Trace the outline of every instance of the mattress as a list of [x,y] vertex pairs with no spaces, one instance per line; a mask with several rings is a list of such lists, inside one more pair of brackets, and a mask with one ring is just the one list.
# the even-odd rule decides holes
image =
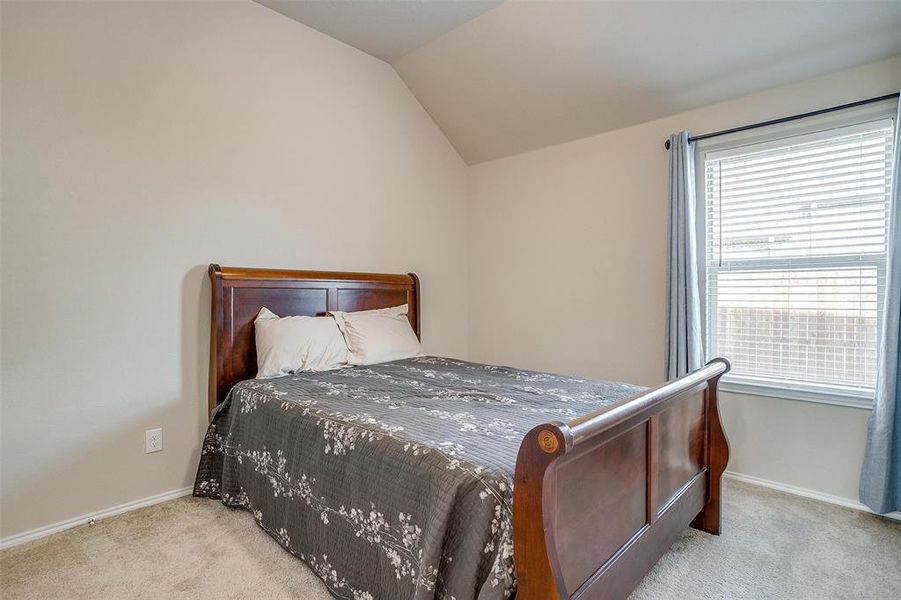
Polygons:
[[358,600],[435,598],[452,600],[508,598],[516,588],[512,546],[512,482],[519,444],[528,430],[544,422],[570,419],[644,390],[640,387],[432,357],[420,357],[377,365],[240,382],[215,412],[204,441],[193,494],[222,500],[225,505],[251,511],[258,524],[285,548],[308,564],[335,597]]

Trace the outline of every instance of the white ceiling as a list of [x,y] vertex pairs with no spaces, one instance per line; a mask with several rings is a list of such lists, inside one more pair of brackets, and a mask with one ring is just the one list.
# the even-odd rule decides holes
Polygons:
[[724,0],[720,2],[509,0],[505,3],[431,0],[281,2],[277,0],[257,0],[308,25],[389,61],[469,165],[635,124],[786,83],[901,54],[901,0],[816,2]]
[[500,4],[504,0],[254,0],[259,3],[330,36],[390,63],[411,51]]

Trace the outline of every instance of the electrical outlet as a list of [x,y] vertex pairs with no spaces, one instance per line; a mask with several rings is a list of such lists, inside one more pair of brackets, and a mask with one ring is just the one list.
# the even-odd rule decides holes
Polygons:
[[161,428],[149,430],[145,430],[145,453],[160,452],[163,448],[163,437]]

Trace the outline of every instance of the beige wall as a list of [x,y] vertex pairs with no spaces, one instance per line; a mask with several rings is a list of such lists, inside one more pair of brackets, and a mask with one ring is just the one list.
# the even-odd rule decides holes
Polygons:
[[[612,132],[471,167],[469,187],[470,319],[470,356],[475,360],[649,384],[662,380],[665,287],[667,154],[662,143],[674,131],[708,132],[897,91],[901,83],[901,57]],[[849,499],[855,499],[868,411],[761,397],[724,395],[724,413],[733,448],[730,470]]]
[[[209,291],[205,264],[419,272],[424,290],[423,337],[428,351],[464,357],[467,351],[466,166],[390,66],[253,3],[2,3],[2,508],[0,537],[192,484],[205,417]],[[163,426],[165,450],[144,455],[144,429]]]
[[[209,288],[204,271],[206,263],[419,272],[424,286],[424,343],[429,352],[495,362],[651,384],[662,378],[666,157],[661,141],[673,130],[708,131],[891,91],[901,85],[901,58],[614,132],[468,169],[388,65],[253,3],[2,3],[2,197],[0,327],[2,346],[2,401],[0,405],[0,538],[191,484],[205,422]],[[723,406],[734,447],[732,470],[853,499],[867,411],[773,399],[728,396]],[[162,425],[166,449],[158,454],[143,454],[143,431]]]

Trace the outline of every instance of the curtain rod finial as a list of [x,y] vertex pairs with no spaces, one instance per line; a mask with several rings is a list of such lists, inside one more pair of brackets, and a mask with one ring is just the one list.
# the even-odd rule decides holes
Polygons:
[[664,144],[665,148],[665,149],[669,150],[670,146],[670,140],[666,140]]

